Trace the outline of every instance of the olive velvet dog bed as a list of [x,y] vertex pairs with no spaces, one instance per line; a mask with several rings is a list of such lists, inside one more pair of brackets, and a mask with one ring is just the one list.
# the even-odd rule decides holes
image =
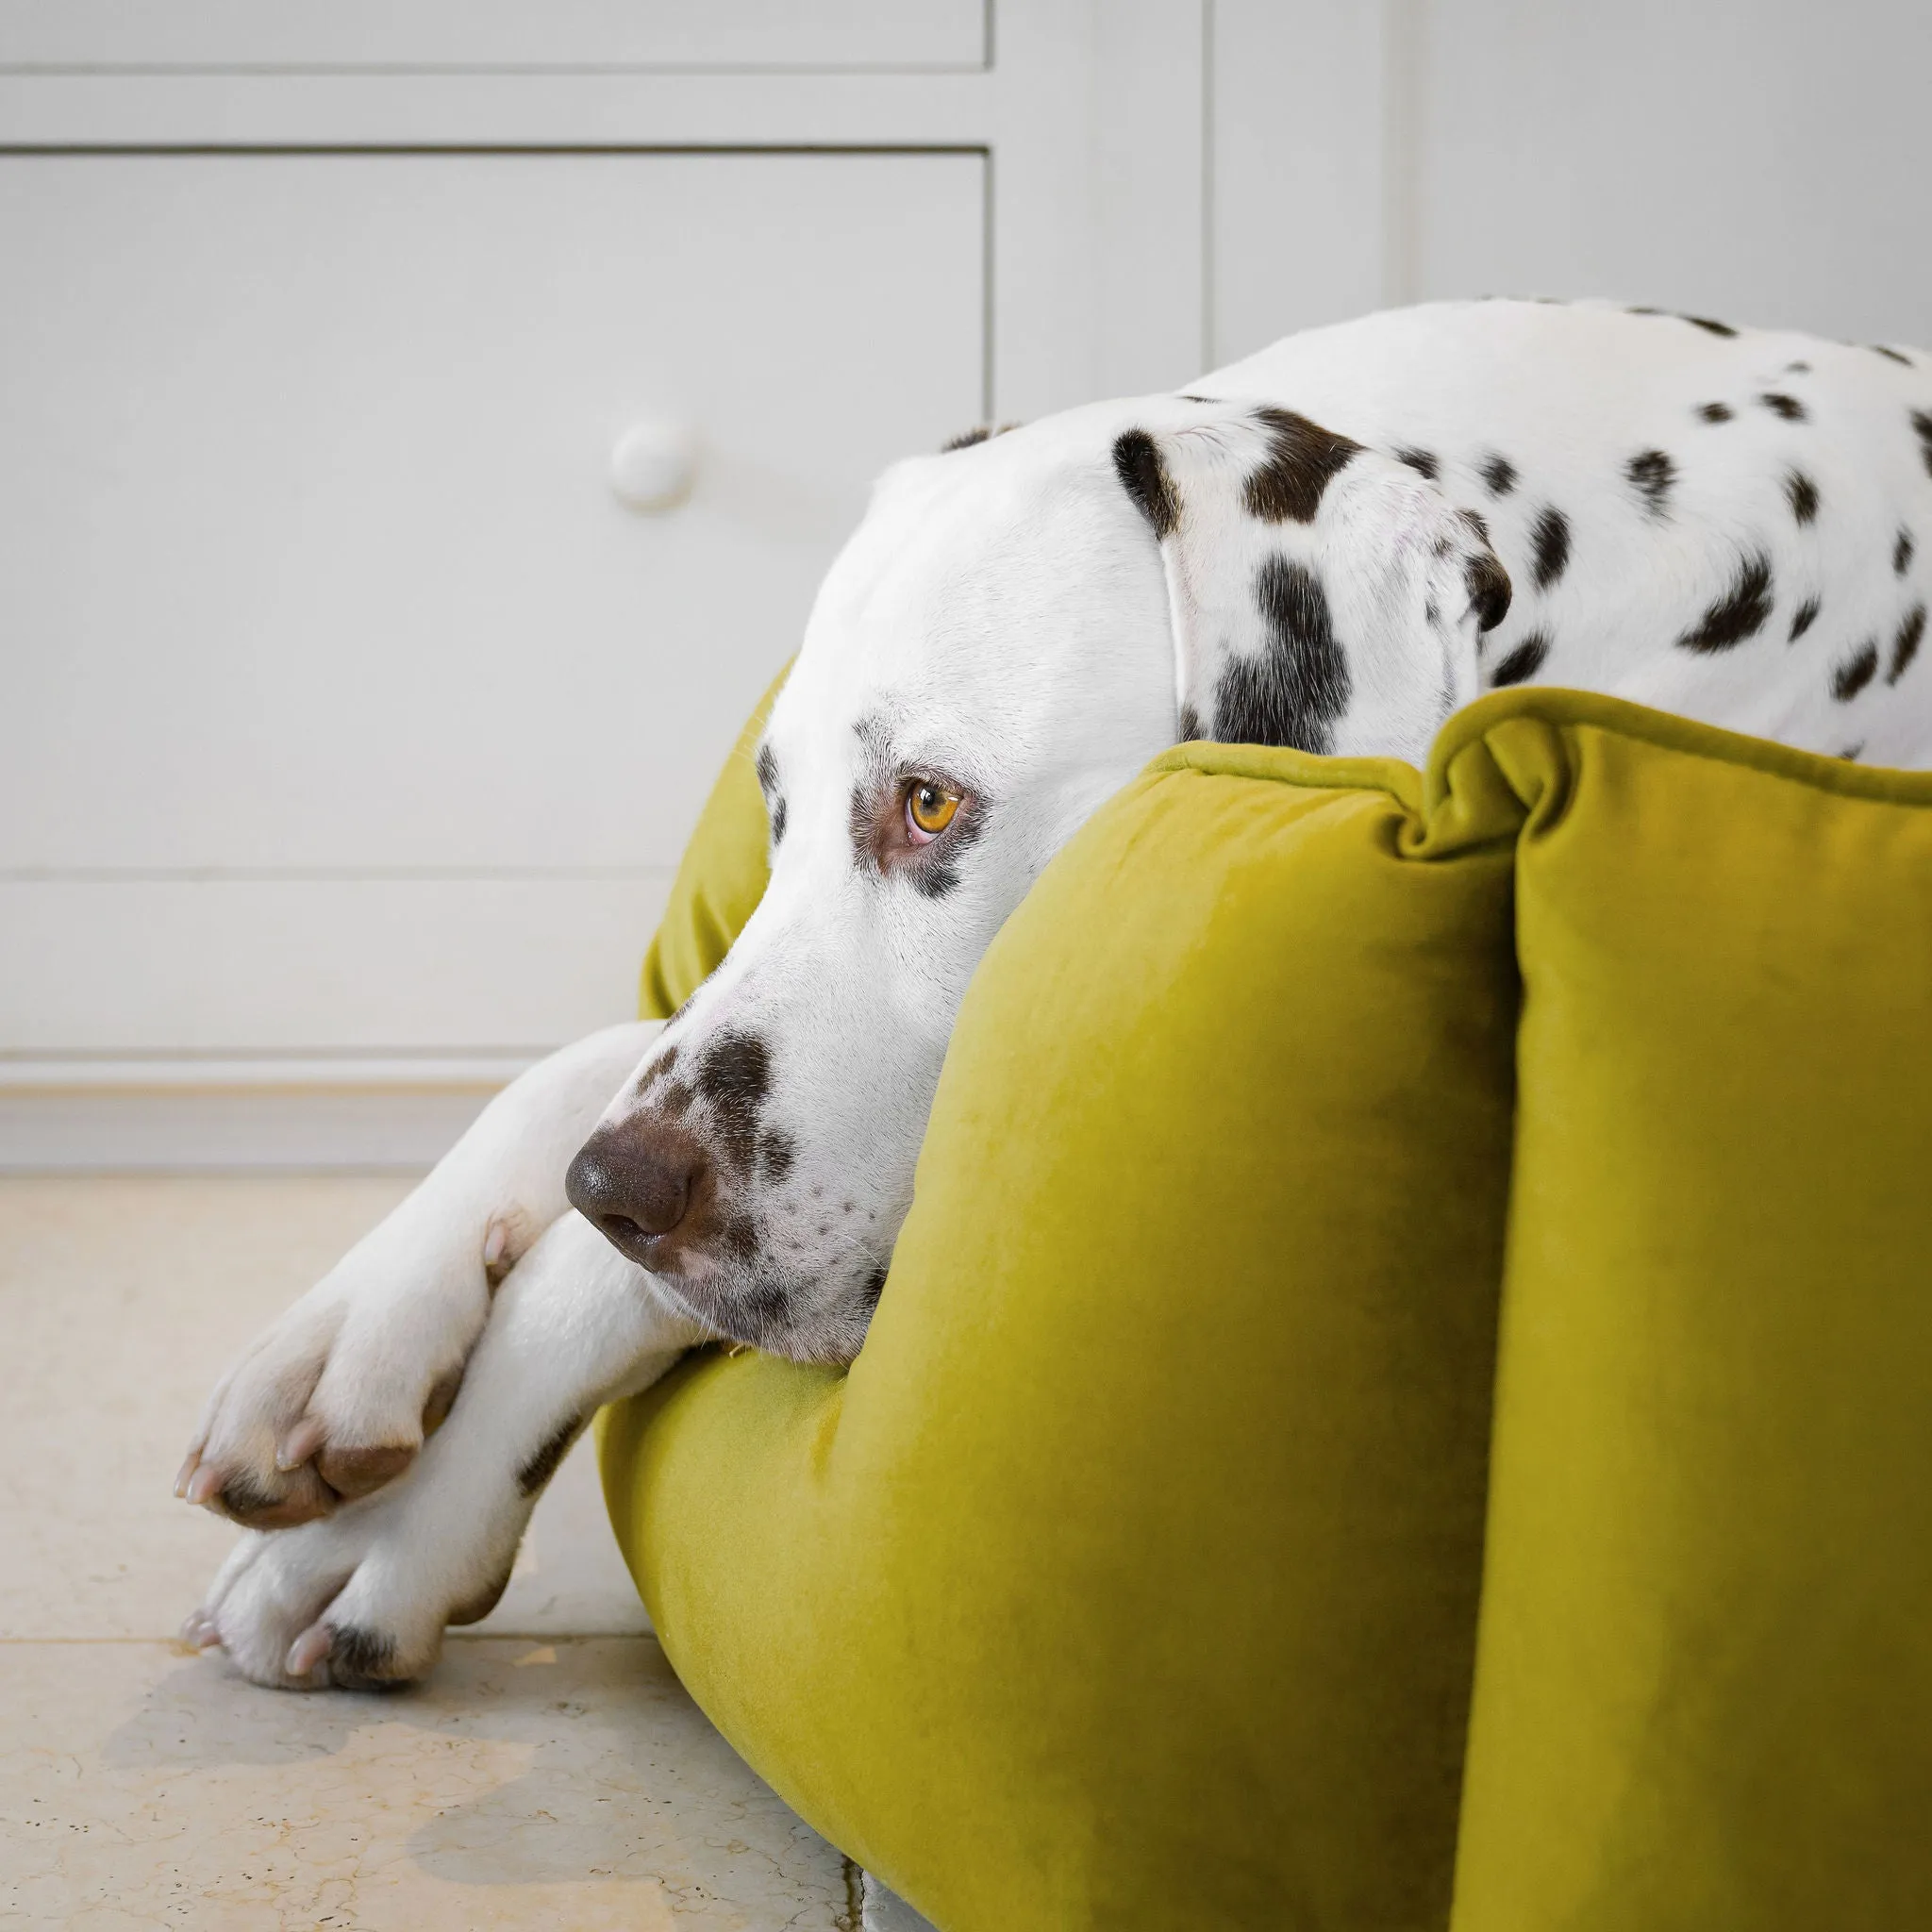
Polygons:
[[[1485,698],[1445,726],[1427,769],[1197,742],[1160,757],[1057,858],[987,954],[959,1015],[883,1302],[849,1373],[707,1351],[603,1420],[602,1470],[617,1534],[675,1669],[732,1743],[807,1819],[950,1932],[1221,1926],[1630,1932],[1932,1925],[1932,776],[1862,769],[1577,693],[1524,690]],[[763,887],[766,828],[747,748],[756,721],[707,808],[646,972],[646,1008],[668,1013],[719,958]]]

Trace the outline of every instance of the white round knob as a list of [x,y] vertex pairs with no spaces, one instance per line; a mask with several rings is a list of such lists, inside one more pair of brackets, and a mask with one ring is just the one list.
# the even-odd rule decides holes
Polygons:
[[617,439],[609,458],[609,483],[618,499],[634,510],[653,512],[673,508],[688,496],[695,478],[699,441],[692,426],[675,421],[648,420],[629,425]]

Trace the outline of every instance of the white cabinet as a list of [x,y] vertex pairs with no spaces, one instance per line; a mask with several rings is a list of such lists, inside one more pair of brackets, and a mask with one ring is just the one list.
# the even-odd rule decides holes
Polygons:
[[[800,636],[815,585],[880,467],[981,417],[983,162],[977,156],[341,155],[9,157],[0,160],[0,255],[25,298],[0,305],[0,515],[10,560],[0,579],[0,1017],[9,1046],[47,1053],[534,1050],[625,1014],[636,962],[704,791],[744,713]],[[617,501],[607,468],[611,443],[640,417],[694,425],[695,484],[680,508],[642,516]]]
[[[1034,0],[992,25],[979,0],[341,5],[303,0],[0,0],[0,1165],[426,1160],[492,1085],[550,1046],[632,1011],[637,967],[706,789],[747,708],[799,640],[814,589],[882,466],[990,417],[1024,416],[1110,389],[1179,383],[1201,367],[1200,2]],[[666,506],[642,511],[613,488],[612,449],[641,425],[664,431],[690,475]]]

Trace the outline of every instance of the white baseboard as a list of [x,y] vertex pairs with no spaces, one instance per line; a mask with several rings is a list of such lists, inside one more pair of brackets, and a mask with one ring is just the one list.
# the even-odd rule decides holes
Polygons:
[[528,1057],[475,1056],[458,1058],[39,1059],[0,1062],[0,1173],[422,1171],[441,1158],[496,1091],[528,1063]]

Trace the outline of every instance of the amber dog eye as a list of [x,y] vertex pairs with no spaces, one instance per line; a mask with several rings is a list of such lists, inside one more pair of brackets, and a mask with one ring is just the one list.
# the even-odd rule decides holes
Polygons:
[[961,796],[929,780],[917,780],[908,789],[906,808],[909,826],[916,842],[935,838],[950,824],[961,802]]

